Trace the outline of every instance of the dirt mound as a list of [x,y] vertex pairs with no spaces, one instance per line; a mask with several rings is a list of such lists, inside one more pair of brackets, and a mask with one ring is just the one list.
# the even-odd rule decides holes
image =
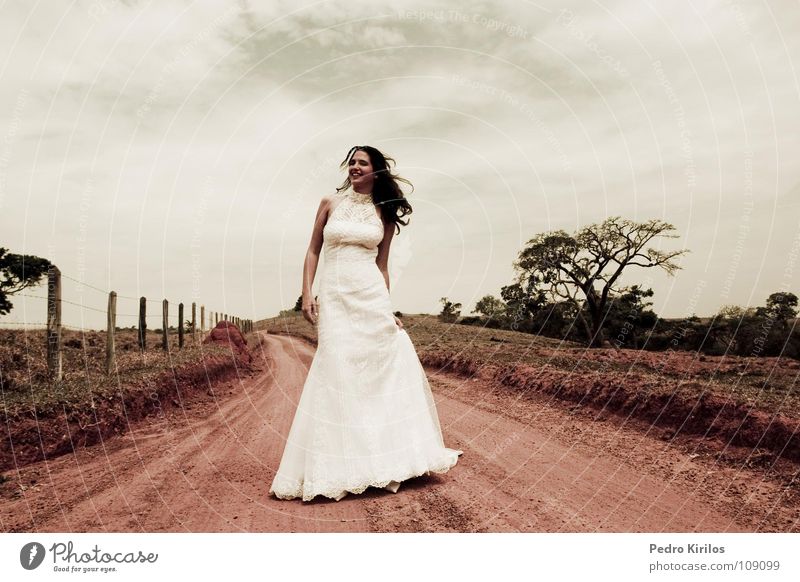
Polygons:
[[702,386],[687,382],[682,385],[633,374],[596,373],[576,377],[565,371],[521,366],[513,366],[498,369],[494,376],[500,383],[519,390],[532,390],[545,393],[564,400],[648,422],[652,426],[671,429],[668,433],[670,439],[679,433],[718,438],[730,444],[754,449],[760,447],[787,459],[800,462],[800,420],[779,413],[772,414],[738,403],[727,401],[702,391]]
[[[479,377],[522,392],[529,391],[548,395],[563,401],[594,408],[604,414],[615,414],[627,419],[635,419],[665,430],[665,440],[672,440],[680,436],[715,438],[725,445],[735,445],[749,449],[753,455],[763,449],[773,456],[800,463],[800,419],[794,416],[757,409],[750,405],[713,395],[704,390],[705,385],[694,377],[679,379],[633,371],[584,371],[580,373],[547,364],[541,366],[481,364],[467,355],[440,353],[421,353],[420,358],[424,365],[458,374],[467,378]],[[743,363],[734,358],[727,358],[728,362],[707,362],[705,358],[697,358],[693,361],[700,367],[730,365],[732,370],[739,370],[740,365],[755,367],[763,364],[752,359]],[[624,358],[626,354],[609,350],[575,351],[582,358],[595,360]],[[675,361],[670,361],[670,366],[682,366],[687,370],[692,362],[690,354],[671,354]],[[794,373],[794,362],[774,358],[767,365],[780,366]],[[655,369],[663,369],[663,360],[647,359],[648,354],[637,355]],[[553,356],[563,357],[565,350],[553,352]]]
[[231,350],[237,362],[241,365],[248,367],[252,364],[253,358],[246,341],[238,327],[232,323],[227,321],[220,321],[210,332],[207,337],[203,340],[204,344],[214,343],[222,345],[227,345]]

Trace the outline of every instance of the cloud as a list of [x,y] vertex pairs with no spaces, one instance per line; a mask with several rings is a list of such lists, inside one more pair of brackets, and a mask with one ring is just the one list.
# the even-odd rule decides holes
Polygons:
[[[208,303],[253,301],[258,316],[286,307],[273,291],[276,271],[295,289],[318,200],[340,184],[339,161],[353,144],[372,144],[397,157],[398,171],[415,183],[413,224],[397,257],[404,282],[424,276],[425,289],[399,284],[396,308],[406,311],[438,309],[439,288],[458,300],[498,292],[523,241],[544,230],[576,228],[618,213],[635,219],[660,218],[673,223],[693,253],[679,279],[659,281],[656,296],[664,315],[683,314],[678,294],[689,294],[697,277],[722,280],[736,261],[737,284],[731,286],[730,302],[750,300],[749,275],[763,271],[758,289],[780,284],[779,258],[794,229],[780,209],[794,204],[800,175],[796,153],[800,13],[783,4],[725,1],[682,2],[665,5],[619,0],[600,6],[576,1],[564,3],[475,2],[455,7],[451,3],[331,2],[121,2],[97,0],[61,6],[6,3],[0,11],[0,83],[0,223],[9,247],[52,257],[68,269],[85,266],[87,279],[181,297],[190,292],[193,252],[199,254]],[[765,203],[741,259],[730,255],[749,194]],[[713,312],[717,306],[711,292],[697,306],[698,312]],[[776,229],[767,256],[758,244],[768,229]],[[188,244],[199,230],[199,251]],[[185,273],[168,282],[163,273]]]

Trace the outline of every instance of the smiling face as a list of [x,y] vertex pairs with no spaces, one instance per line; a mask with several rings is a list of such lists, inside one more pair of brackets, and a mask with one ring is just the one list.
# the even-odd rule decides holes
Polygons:
[[354,189],[358,191],[370,192],[374,181],[373,168],[368,154],[365,151],[357,150],[349,161],[349,166],[348,170],[351,183]]

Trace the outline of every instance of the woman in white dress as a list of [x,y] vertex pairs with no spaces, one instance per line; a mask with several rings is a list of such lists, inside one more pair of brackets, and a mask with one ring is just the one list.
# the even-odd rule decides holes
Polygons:
[[[302,300],[303,316],[317,327],[318,346],[309,370],[279,466],[269,491],[281,499],[300,498],[306,502],[319,495],[340,501],[347,493],[360,494],[370,486],[396,492],[403,480],[432,472],[445,473],[456,464],[462,451],[445,447],[430,386],[415,349],[400,320],[392,312],[389,291],[388,257],[391,240],[406,214],[412,210],[397,182],[410,182],[393,174],[388,164],[395,161],[371,146],[354,146],[340,166],[348,168],[348,176],[333,195],[321,199],[304,265]],[[314,300],[312,289],[320,254],[324,248],[318,299]]]

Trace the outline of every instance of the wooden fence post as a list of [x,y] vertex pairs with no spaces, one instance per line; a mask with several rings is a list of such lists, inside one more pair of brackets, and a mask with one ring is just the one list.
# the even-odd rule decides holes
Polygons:
[[215,312],[214,315],[214,319],[215,327],[219,322],[219,312]]
[[47,356],[48,372],[52,380],[59,382],[62,378],[61,326],[61,273],[57,266],[52,265],[48,271],[48,293],[47,316]]
[[179,324],[178,328],[179,348],[183,348],[184,344],[184,323],[183,319],[184,315],[184,305],[181,301],[178,308],[178,320]]
[[139,319],[138,340],[140,351],[144,352],[146,348],[146,332],[147,328],[146,313],[146,297],[140,297],[139,306]]
[[162,303],[162,348],[164,351],[168,351],[168,300],[164,299]]
[[198,342],[198,337],[196,321],[196,304],[194,301],[192,304],[192,327],[193,342],[196,346]]
[[110,291],[108,299],[107,322],[106,366],[106,374],[111,375],[115,369],[116,364],[115,359],[115,338],[116,316],[116,303],[117,295],[115,291]]
[[204,305],[201,305],[200,309],[201,316],[200,314],[201,328],[201,339],[204,340],[205,338],[205,309]]

